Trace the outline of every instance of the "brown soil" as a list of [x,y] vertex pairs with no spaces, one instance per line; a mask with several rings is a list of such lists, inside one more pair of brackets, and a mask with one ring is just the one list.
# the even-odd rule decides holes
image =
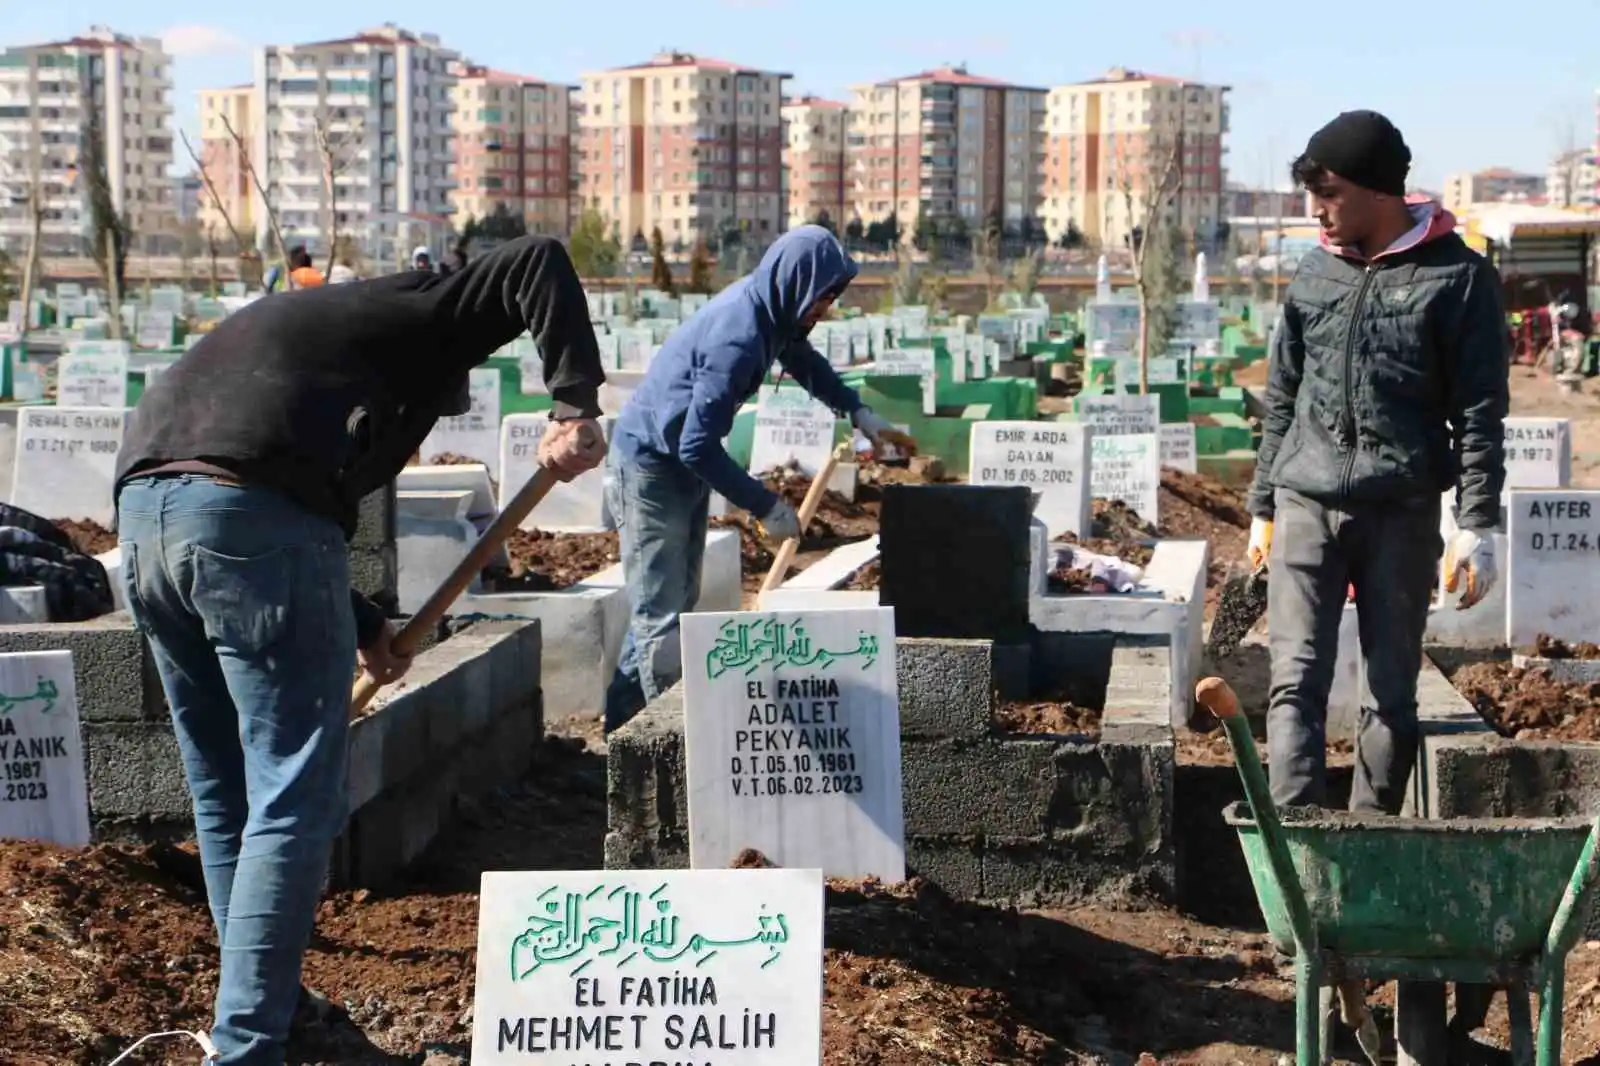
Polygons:
[[1190,415],[1189,421],[1198,426],[1215,426],[1219,424],[1214,417],[1203,414]]
[[1048,698],[1035,701],[1010,700],[1000,702],[993,715],[995,726],[1002,732],[1016,734],[1087,735],[1096,736],[1100,733],[1102,711],[1081,706],[1066,699]]
[[1092,502],[1091,536],[1105,540],[1126,543],[1152,538],[1158,535],[1157,529],[1138,515],[1136,511],[1123,501],[1095,498]]
[[1209,546],[1205,616],[1209,619],[1214,612],[1221,585],[1245,554],[1251,521],[1242,493],[1209,477],[1165,468],[1159,495],[1161,536],[1175,538],[1204,539]]
[[505,547],[510,560],[510,571],[502,573],[486,571],[486,583],[496,591],[554,591],[569,588],[620,560],[618,534],[614,532],[584,533],[555,533],[536,530],[516,530],[508,540]]
[[89,519],[61,519],[54,522],[57,528],[64,532],[79,552],[93,556],[109,551],[117,546],[118,538],[116,533]]
[[[857,500],[853,502],[833,490],[826,492],[817,511],[801,539],[799,549],[786,577],[799,572],[837,546],[865,539],[877,533],[881,493],[873,486],[858,484]],[[742,511],[735,511],[726,516],[711,519],[712,528],[736,528],[740,534],[742,586],[748,597],[758,591],[774,561],[774,553],[763,544],[756,532],[754,520]],[[798,510],[810,488],[811,478],[794,471],[778,470],[764,476],[763,482]],[[897,469],[873,466],[869,469],[880,471]]]
[[[1036,1066],[1113,1061],[1271,1065],[1293,1054],[1293,983],[1259,931],[1211,925],[1167,910],[1077,908],[1060,912],[1025,912],[953,901],[927,880],[887,888],[872,882],[830,881],[827,898],[822,1063],[826,1066]],[[604,758],[575,741],[556,738],[543,744],[525,781],[465,807],[438,844],[388,891],[340,891],[324,900],[306,961],[305,983],[332,1001],[327,1016],[297,1018],[288,1063],[301,1066],[465,1066],[469,1049],[479,876],[487,869],[600,869],[606,816]],[[9,1066],[99,1066],[153,1029],[207,1027],[216,978],[216,950],[193,856],[181,848],[100,846],[80,851],[9,841],[0,845],[0,891],[8,918],[0,926],[0,1058]],[[1567,970],[1566,1051],[1576,1062],[1600,1049],[1600,951],[1585,946],[1573,953]],[[156,1046],[136,1062],[174,1064],[198,1061],[192,1047]],[[1497,1006],[1490,1028],[1504,1047],[1504,1010]]]
[[1533,653],[1539,657],[1550,659],[1566,659],[1590,661],[1600,660],[1600,644],[1588,642],[1580,642],[1573,644],[1545,634],[1537,634]]
[[881,584],[881,561],[875,559],[859,570],[845,583],[844,589],[852,591],[866,591],[877,590]]
[[[447,452],[432,456],[427,461],[427,465],[487,465],[480,460],[469,456]],[[499,485],[496,479],[491,476],[490,480],[491,492],[498,497]]]
[[1544,667],[1519,668],[1503,661],[1473,663],[1462,667],[1450,678],[1455,687],[1495,730],[1507,737],[1528,740],[1600,741],[1600,683],[1574,684],[1556,681]]

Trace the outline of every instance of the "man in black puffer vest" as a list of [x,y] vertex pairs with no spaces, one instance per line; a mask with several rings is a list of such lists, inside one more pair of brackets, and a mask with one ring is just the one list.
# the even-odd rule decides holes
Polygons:
[[[1379,113],[1345,112],[1315,134],[1291,171],[1312,196],[1324,243],[1303,259],[1285,297],[1282,318],[1272,340],[1262,439],[1248,505],[1254,517],[1248,551],[1252,563],[1270,562],[1268,619],[1272,678],[1268,726],[1272,793],[1279,805],[1322,805],[1325,798],[1325,724],[1347,587],[1353,585],[1369,700],[1362,700],[1351,807],[1359,811],[1398,813],[1415,760],[1418,737],[1416,691],[1424,630],[1443,548],[1446,589],[1465,583],[1462,607],[1480,600],[1496,577],[1492,532],[1499,523],[1503,468],[1503,422],[1508,406],[1509,338],[1497,272],[1454,233],[1454,218],[1437,203],[1404,195],[1411,155],[1398,130]],[[1445,547],[1440,539],[1441,493],[1456,489],[1459,531]]]

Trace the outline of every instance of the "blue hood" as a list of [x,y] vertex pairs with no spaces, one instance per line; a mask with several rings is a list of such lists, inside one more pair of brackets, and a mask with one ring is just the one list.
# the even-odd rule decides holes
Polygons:
[[755,270],[720,293],[668,336],[622,411],[612,436],[611,453],[623,462],[659,470],[664,466],[681,467],[734,504],[758,516],[766,515],[778,497],[731,459],[723,445],[740,405],[755,395],[776,361],[788,377],[844,418],[861,408],[860,397],[841,381],[826,359],[807,342],[801,321],[823,296],[843,290],[858,270],[831,232],[810,224],[783,235],[770,247]]
[[809,309],[823,296],[840,293],[858,273],[858,268],[834,235],[820,225],[804,225],[785,234],[771,245],[756,268],[745,280],[744,285],[781,334],[792,337],[802,333],[799,323]]

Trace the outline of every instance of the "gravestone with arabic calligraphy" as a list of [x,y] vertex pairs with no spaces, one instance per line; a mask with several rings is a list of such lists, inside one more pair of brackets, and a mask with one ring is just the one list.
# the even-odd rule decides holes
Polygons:
[[127,408],[128,356],[126,345],[119,341],[77,342],[71,346],[58,363],[57,404],[62,407],[107,408]]
[[1095,435],[1092,442],[1091,459],[1092,494],[1096,498],[1122,501],[1135,511],[1141,519],[1152,525],[1157,524],[1161,465],[1160,437],[1157,433],[1133,434]]
[[90,836],[86,779],[71,652],[66,650],[0,654],[0,838],[41,840],[71,847],[87,846]]
[[474,1066],[571,1066],[575,1063],[692,1063],[696,1066],[813,1066],[820,1061],[824,890],[821,870],[789,868],[745,870],[530,872],[487,872],[482,876],[471,1057]]
[[690,862],[696,869],[723,868],[744,849],[752,847],[783,867],[821,867],[829,878],[875,876],[888,883],[904,880],[904,844],[894,614],[885,607],[773,613],[692,613],[681,618]]
[[1160,467],[1194,473],[1198,471],[1195,429],[1195,424],[1188,422],[1176,423],[1163,423],[1159,425]]
[[798,470],[807,475],[814,475],[823,467],[832,451],[836,419],[831,409],[798,386],[779,387],[763,385],[759,390],[749,470],[757,475],[793,463]]

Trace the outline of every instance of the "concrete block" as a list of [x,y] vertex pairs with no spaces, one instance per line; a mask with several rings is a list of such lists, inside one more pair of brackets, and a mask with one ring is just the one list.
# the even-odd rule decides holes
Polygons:
[[974,743],[938,742],[905,744],[902,750],[905,831],[908,836],[949,836],[972,835],[1016,837],[1039,836],[1047,831],[1058,785],[1054,757],[1057,745],[1054,740],[989,740]]
[[1113,649],[1103,707],[1103,728],[1111,725],[1165,727],[1170,738],[1170,694],[1174,684],[1169,648],[1157,643],[1133,643],[1119,640]]
[[859,571],[880,557],[879,537],[875,535],[864,540],[840,546],[781,584],[779,588],[786,591],[821,591],[839,589]]
[[[623,644],[630,612],[621,565],[614,565],[567,589],[553,592],[465,593],[451,610],[457,618],[538,620],[541,627],[541,687],[546,715],[557,718],[600,711]],[[713,530],[708,534],[697,611],[727,611],[739,609],[741,592],[739,546],[736,530]]]
[[0,589],[0,625],[36,624],[49,622],[49,612],[45,589],[41,586],[26,586]]
[[79,623],[55,623],[0,626],[0,653],[61,650],[72,652],[80,718],[85,722],[118,721],[165,721],[167,714],[160,682],[146,642],[128,614],[118,613]]
[[350,578],[352,587],[376,602],[392,615],[398,613],[398,563],[395,545],[391,544],[385,547],[364,549],[352,548],[349,553]]
[[901,638],[896,640],[898,685],[902,738],[969,740],[987,735],[991,729],[994,690],[994,646],[990,641]]
[[463,490],[448,492],[411,492],[399,494],[398,501],[396,553],[398,606],[403,613],[415,613],[451,574],[479,540],[479,532],[466,516],[472,493]]
[[351,549],[375,549],[393,545],[396,537],[396,487],[391,483],[363,498],[359,506],[356,532],[350,543]]
[[1556,682],[1589,685],[1600,681],[1600,661],[1573,659],[1555,659],[1518,654],[1512,656],[1513,665],[1520,668],[1545,670]]
[[186,823],[192,821],[192,809],[176,738],[169,725],[147,722],[84,722],[82,728],[91,812],[93,820],[137,818]]
[[681,683],[674,686],[609,737],[607,765],[608,832],[604,849],[607,869],[641,869],[662,867],[666,862],[688,864],[688,811],[684,732],[683,689]]
[[955,898],[968,899],[983,899],[983,847],[979,841],[970,837],[947,840],[924,838],[909,839],[906,844],[906,858],[908,873],[918,875],[931,881]]
[[1029,620],[1031,493],[1027,488],[960,485],[885,485],[880,522],[882,560],[881,604],[895,608],[897,634],[910,637],[981,638],[1013,641],[1024,638]]
[[458,465],[418,465],[405,467],[398,476],[395,485],[398,498],[414,492],[443,492],[466,491],[470,496],[466,517],[475,522],[491,519],[497,511],[494,491],[487,466],[483,464],[462,464]]

